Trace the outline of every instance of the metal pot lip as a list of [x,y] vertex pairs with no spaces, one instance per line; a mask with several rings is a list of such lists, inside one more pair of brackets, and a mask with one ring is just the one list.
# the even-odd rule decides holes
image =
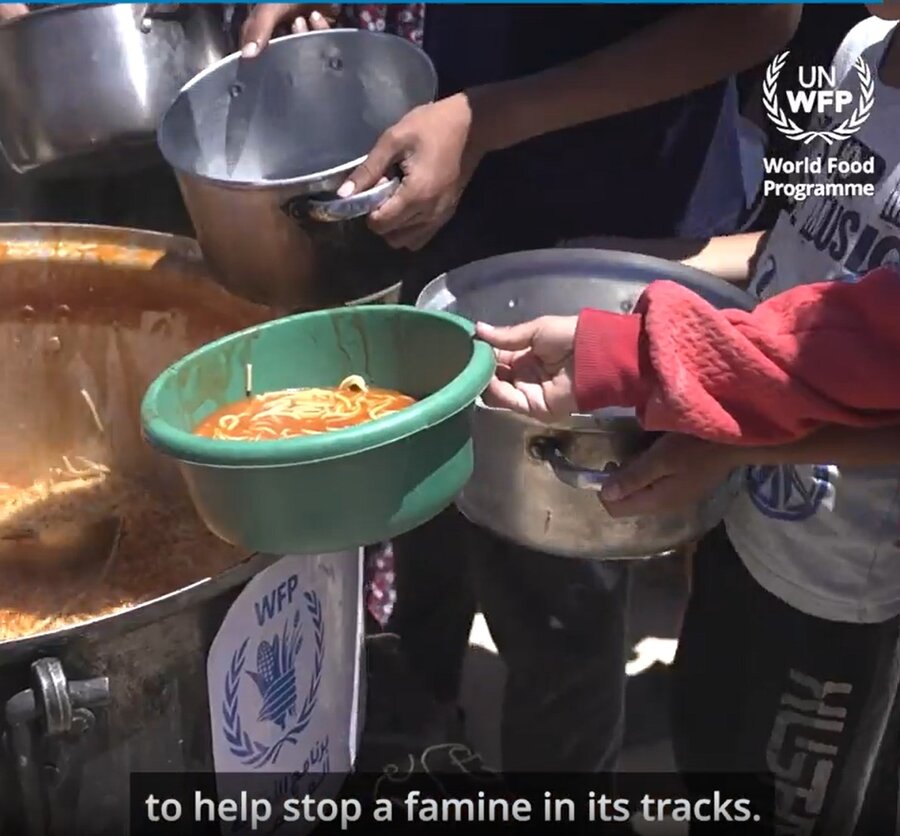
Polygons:
[[[168,118],[176,102],[194,87],[222,68],[241,59],[241,54],[238,50],[204,69],[185,84],[163,115],[156,133],[158,147],[166,162],[178,173],[211,185],[237,190],[273,190],[289,187],[295,188],[313,184],[351,172],[365,161],[368,154],[329,169],[298,177],[275,180],[244,181],[206,176],[173,163],[164,146],[163,133]],[[398,47],[419,54],[424,58],[423,65],[430,71],[432,92],[430,98],[432,102],[437,94],[438,81],[436,70],[427,54],[407,39],[387,33],[347,28],[340,28],[292,34],[271,40],[262,55],[248,60],[260,61],[273,51],[301,38],[327,38],[362,37],[372,39],[392,39],[402,45]]]
[[480,396],[475,402],[476,412],[484,412],[498,417],[507,416],[511,419],[527,425],[539,431],[550,431],[596,433],[608,432],[624,424],[637,425],[636,411],[630,408],[610,407],[599,410],[593,413],[573,413],[567,421],[548,424],[508,409],[488,406]]
[[[176,257],[190,263],[207,268],[198,243],[195,239],[175,234],[129,227],[89,224],[71,224],[55,222],[2,222],[0,226],[0,244],[6,245],[0,259],[0,264],[14,260],[20,251],[29,258],[41,258],[49,263],[83,261],[83,254],[76,248],[80,245],[96,245],[114,247],[123,252],[158,252],[159,258]],[[40,251],[38,255],[23,252],[30,246]],[[107,258],[105,262],[121,266],[115,258]]]
[[347,302],[343,303],[342,307],[362,306],[366,305],[382,303],[382,299],[398,294],[401,290],[402,286],[402,281],[379,290]]
[[111,630],[121,627],[120,632],[129,632],[153,621],[160,620],[173,612],[186,608],[184,602],[178,599],[190,597],[192,604],[203,603],[225,589],[232,588],[248,580],[280,557],[255,552],[247,554],[232,566],[217,575],[199,579],[192,583],[120,611],[88,619],[53,630],[16,638],[0,641],[0,659],[15,658],[21,654],[28,654],[60,643],[78,639],[87,634]]
[[[560,246],[498,254],[473,261],[437,276],[424,287],[415,303],[417,308],[443,310],[481,281],[485,273],[501,274],[509,270],[515,273],[509,281],[516,281],[526,273],[528,278],[537,277],[548,271],[558,272],[563,271],[574,276],[585,275],[595,268],[614,269],[618,267],[639,266],[658,273],[654,280],[665,278],[674,279],[689,278],[700,287],[715,288],[730,300],[727,307],[751,312],[757,302],[750,293],[714,275],[683,264],[653,256],[621,250],[601,249],[581,246],[569,247]],[[632,277],[626,277],[615,281],[625,281],[637,287],[646,287],[651,281]]]
[[[166,161],[179,175],[200,181],[204,184],[235,191],[274,192],[281,189],[295,190],[299,194],[330,190],[321,185],[328,180],[336,180],[335,188],[339,187],[343,179],[366,160],[367,154],[336,167],[300,177],[280,180],[245,181],[231,180],[206,176],[175,165],[166,157]],[[162,152],[162,144],[158,145]]]

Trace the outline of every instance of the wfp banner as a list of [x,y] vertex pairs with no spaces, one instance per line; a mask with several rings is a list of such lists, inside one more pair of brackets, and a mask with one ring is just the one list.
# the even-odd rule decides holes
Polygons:
[[225,782],[222,775],[133,774],[130,806],[131,836],[152,836],[246,834],[315,834],[324,836],[380,830],[389,833],[477,833],[570,834],[623,831],[628,826],[656,834],[695,832],[699,826],[750,834],[774,833],[771,824],[775,789],[763,779],[752,776],[691,776],[688,787],[674,774],[572,775],[503,775],[489,771],[445,774],[407,773],[397,764],[382,774],[293,773],[279,776],[277,792],[265,792],[266,786],[244,772]]

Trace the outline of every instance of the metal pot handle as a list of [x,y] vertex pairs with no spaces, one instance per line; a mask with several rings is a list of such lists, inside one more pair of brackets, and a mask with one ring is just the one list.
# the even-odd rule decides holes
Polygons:
[[316,221],[327,222],[345,221],[364,216],[373,211],[386,201],[397,189],[400,184],[400,179],[395,177],[370,189],[346,198],[339,198],[324,200],[310,198],[307,202],[307,210],[310,217]]
[[549,437],[540,437],[532,440],[530,444],[530,453],[534,458],[547,464],[551,467],[557,479],[569,486],[576,489],[600,492],[614,471],[603,471],[579,466],[570,461],[563,453],[557,440]]
[[14,695],[5,704],[5,718],[9,728],[9,740],[15,761],[27,834],[37,836],[53,829],[51,819],[66,813],[67,809],[55,809],[53,801],[57,800],[68,773],[78,774],[78,770],[68,747],[90,731],[95,722],[95,711],[108,705],[110,700],[109,680],[105,677],[78,681],[68,680],[61,663],[57,658],[47,657],[35,661],[31,667],[33,686]]

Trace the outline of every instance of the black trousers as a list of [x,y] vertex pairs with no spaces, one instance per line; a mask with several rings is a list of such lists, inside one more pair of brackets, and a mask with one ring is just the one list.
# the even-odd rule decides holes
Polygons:
[[502,719],[502,764],[504,771],[559,772],[588,772],[613,770],[621,744],[624,718],[625,642],[628,575],[626,565],[558,558],[514,546],[467,522],[454,508],[394,543],[398,604],[389,628],[400,635],[402,648],[411,667],[440,700],[456,700],[473,615],[480,606],[507,670]]
[[[455,509],[449,509],[434,521],[394,541],[397,604],[388,629],[399,634],[408,664],[438,699],[450,703],[458,698],[462,666],[474,613],[480,607],[507,668],[502,725],[502,765],[506,771],[597,771],[613,768],[622,738],[628,572],[625,566],[559,558],[513,546],[468,523]],[[540,221],[504,223],[504,215],[480,196],[467,194],[460,211],[428,247],[411,260],[403,285],[404,302],[412,304],[427,281],[465,263],[500,253],[555,246],[554,236]]]
[[763,589],[748,573],[722,529],[703,540],[694,558],[693,587],[676,659],[673,695],[673,734],[677,764],[689,787],[691,773],[752,773],[760,776],[760,784],[774,785],[774,819],[777,833],[884,836],[897,832],[898,780],[900,773],[900,731],[897,698],[900,675],[900,618],[872,625],[825,621],[797,611]]

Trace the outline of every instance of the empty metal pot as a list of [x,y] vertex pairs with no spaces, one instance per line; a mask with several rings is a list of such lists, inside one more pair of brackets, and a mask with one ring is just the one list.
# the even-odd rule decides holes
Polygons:
[[217,9],[186,4],[103,4],[60,6],[36,11],[0,25],[0,147],[14,170],[55,177],[131,170],[160,159],[153,140],[160,119],[183,84],[198,72],[228,54],[232,45]]
[[[657,436],[643,432],[632,410],[609,409],[590,415],[573,415],[567,423],[551,427],[507,410],[489,408],[478,403],[474,419],[475,472],[456,502],[460,510],[473,522],[509,540],[552,555],[600,559],[632,559],[663,554],[689,542],[711,529],[722,519],[734,492],[729,482],[707,499],[685,513],[618,519],[608,516],[596,495],[608,473],[650,445]],[[750,310],[754,300],[741,290],[718,279],[681,265],[636,254],[585,249],[556,249],[504,255],[479,261],[439,277],[425,288],[417,302],[417,307],[446,311],[505,327],[546,315],[572,316],[587,307],[623,313],[631,311],[647,284],[665,278],[688,287],[717,307]]]
[[368,229],[364,216],[383,201],[397,185],[396,179],[345,200],[334,196],[347,175],[363,160],[381,133],[415,107],[433,100],[437,78],[427,55],[406,40],[389,35],[355,30],[335,30],[291,36],[273,41],[257,59],[231,56],[187,83],[163,119],[158,136],[160,151],[176,172],[204,256],[224,286],[247,299],[288,309],[334,306],[394,284],[399,255]]

